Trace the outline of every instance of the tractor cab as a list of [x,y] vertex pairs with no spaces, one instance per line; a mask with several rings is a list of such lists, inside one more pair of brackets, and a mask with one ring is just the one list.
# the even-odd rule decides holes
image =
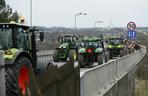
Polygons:
[[100,38],[87,38],[89,39],[84,38],[82,41],[81,46],[87,48],[93,48],[102,47],[103,46],[102,42]]
[[59,40],[60,44],[67,43],[71,45],[75,45],[76,41],[77,41],[77,37],[76,36],[72,36],[68,34],[63,35],[65,36],[59,37]]
[[122,38],[109,38],[108,40],[109,42],[108,43],[112,45],[119,45],[124,43]]
[[6,24],[2,24],[1,22],[0,27],[0,49],[3,50],[7,50],[12,48],[21,49],[25,49],[23,50],[29,49],[29,45],[28,36],[27,34],[29,33],[29,27],[27,26],[15,24],[8,24],[10,23]]

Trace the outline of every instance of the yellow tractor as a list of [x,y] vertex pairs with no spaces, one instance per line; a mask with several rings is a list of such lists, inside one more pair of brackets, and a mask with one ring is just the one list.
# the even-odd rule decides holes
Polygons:
[[[0,50],[3,50],[4,52],[4,56],[3,56],[5,64],[5,72],[6,90],[6,96],[19,96],[21,92],[22,96],[29,96],[27,92],[28,87],[30,82],[29,69],[32,68],[37,75],[40,69],[41,70],[48,69],[46,68],[50,63],[51,62],[47,60],[38,62],[37,58],[36,49],[35,36],[36,38],[35,33],[34,31],[38,31],[34,29],[36,28],[32,28],[28,26],[16,24],[17,23],[1,23],[0,26]],[[41,34],[43,35],[45,34]],[[40,36],[42,37],[44,36]],[[43,41],[42,39],[41,41]],[[40,67],[41,66],[43,67]]]

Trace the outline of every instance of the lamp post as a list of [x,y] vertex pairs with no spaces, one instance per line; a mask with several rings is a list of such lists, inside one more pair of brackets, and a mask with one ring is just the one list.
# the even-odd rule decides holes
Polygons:
[[30,0],[30,26],[32,26],[32,0]]
[[97,21],[94,23],[94,27],[96,27],[96,24],[99,23],[103,23],[103,21]]
[[76,17],[82,15],[87,15],[87,13],[84,13],[80,12],[76,14],[75,13],[75,31],[76,29],[77,25],[76,27],[77,22],[77,18]]

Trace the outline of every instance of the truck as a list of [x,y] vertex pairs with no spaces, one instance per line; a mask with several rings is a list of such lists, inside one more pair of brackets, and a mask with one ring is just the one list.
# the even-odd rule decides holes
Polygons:
[[106,50],[104,45],[104,41],[102,39],[95,37],[84,37],[82,40],[82,44],[81,42],[80,47],[78,51],[78,62],[80,66],[80,67],[84,67],[88,66],[89,67],[93,65],[93,63],[97,62],[98,64],[99,65],[100,65],[108,61],[108,54]]

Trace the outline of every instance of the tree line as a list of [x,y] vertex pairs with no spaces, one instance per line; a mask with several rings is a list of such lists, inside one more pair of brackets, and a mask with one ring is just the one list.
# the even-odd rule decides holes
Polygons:
[[0,23],[10,23],[8,22],[13,21],[18,22],[19,16],[18,12],[17,11],[13,11],[9,4],[8,3],[7,5],[5,0],[0,0]]

